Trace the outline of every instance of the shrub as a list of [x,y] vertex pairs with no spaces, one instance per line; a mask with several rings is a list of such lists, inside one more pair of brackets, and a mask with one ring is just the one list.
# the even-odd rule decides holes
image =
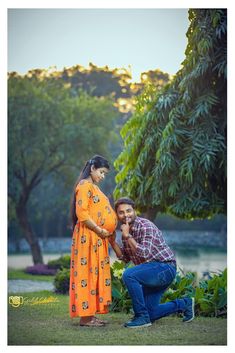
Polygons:
[[54,269],[49,268],[47,265],[41,264],[35,264],[37,265],[29,266],[24,270],[24,272],[35,275],[55,275],[57,271]]
[[200,281],[200,287],[195,289],[195,297],[197,305],[197,311],[199,315],[208,316],[216,316],[214,317],[223,316],[227,316],[227,268],[221,273],[215,275],[207,280]]
[[71,259],[70,255],[64,255],[57,259],[48,261],[48,267],[52,269],[57,269],[57,270],[65,268],[69,269],[70,267],[70,263]]
[[63,269],[58,271],[56,275],[54,280],[55,292],[58,293],[64,294],[68,294],[69,290],[70,273],[70,269],[63,268]]
[[[117,261],[115,261],[111,267],[112,289],[112,303],[110,309],[111,311],[116,312],[124,312],[128,313],[133,310],[132,309],[132,303],[128,292],[126,287],[123,282],[122,277],[122,275],[126,267],[125,264]],[[130,267],[132,266],[127,266]]]
[[[210,275],[208,279],[201,279],[197,284],[197,278],[195,273],[188,272],[184,276],[178,272],[172,284],[165,292],[162,298],[161,303],[174,300],[178,298],[187,297],[195,297],[195,307],[196,315],[204,316],[225,317],[227,314],[227,268],[223,272],[216,274]],[[121,262],[115,261],[111,267],[112,287],[112,303],[110,309],[115,312],[125,312],[129,313],[132,309],[132,303],[127,289],[122,280],[122,275],[127,266]],[[69,291],[70,270],[64,268],[58,271],[55,277],[54,283],[57,293],[67,294]]]
[[162,303],[186,296],[195,297],[195,309],[196,315],[207,316],[212,316],[216,317],[221,316],[227,316],[227,268],[223,272],[212,275],[214,276],[209,275],[209,278],[200,280],[198,287],[196,284],[196,275],[192,273],[188,273],[182,277],[178,272],[173,283],[164,294],[162,298]]

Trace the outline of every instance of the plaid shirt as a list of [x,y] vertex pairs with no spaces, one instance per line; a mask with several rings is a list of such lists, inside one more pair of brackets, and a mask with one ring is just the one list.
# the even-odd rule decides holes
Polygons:
[[130,231],[130,233],[133,237],[137,243],[136,253],[132,252],[131,248],[128,243],[129,240],[123,239],[123,245],[121,249],[123,254],[122,260],[126,262],[132,261],[136,265],[146,262],[156,261],[163,262],[176,262],[175,255],[166,243],[162,235],[162,233],[157,227],[157,226],[150,221],[144,218],[136,217],[132,228]]

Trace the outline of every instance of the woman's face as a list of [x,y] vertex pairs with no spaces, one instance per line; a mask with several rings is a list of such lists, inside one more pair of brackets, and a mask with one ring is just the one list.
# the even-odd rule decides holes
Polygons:
[[93,182],[97,184],[101,182],[105,177],[109,171],[108,169],[104,167],[98,168],[96,169],[93,165],[91,168],[91,177]]

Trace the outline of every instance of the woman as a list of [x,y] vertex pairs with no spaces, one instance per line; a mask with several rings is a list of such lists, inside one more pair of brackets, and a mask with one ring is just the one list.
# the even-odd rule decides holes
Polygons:
[[71,213],[73,225],[73,232],[71,252],[70,285],[70,317],[75,317],[80,316],[80,326],[104,326],[105,322],[95,317],[95,313],[104,314],[108,312],[108,306],[111,302],[111,285],[110,264],[108,252],[108,237],[112,235],[116,229],[117,223],[116,215],[110,204],[108,199],[101,191],[97,185],[104,179],[109,170],[109,162],[101,156],[96,155],[86,163],[76,183],[71,208]]

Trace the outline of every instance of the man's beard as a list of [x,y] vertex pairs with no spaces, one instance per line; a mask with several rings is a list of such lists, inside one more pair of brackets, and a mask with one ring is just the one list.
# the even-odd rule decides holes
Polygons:
[[134,215],[133,217],[129,218],[131,217],[125,218],[125,220],[123,220],[122,224],[124,224],[128,223],[129,225],[133,225],[134,222],[136,217]]

